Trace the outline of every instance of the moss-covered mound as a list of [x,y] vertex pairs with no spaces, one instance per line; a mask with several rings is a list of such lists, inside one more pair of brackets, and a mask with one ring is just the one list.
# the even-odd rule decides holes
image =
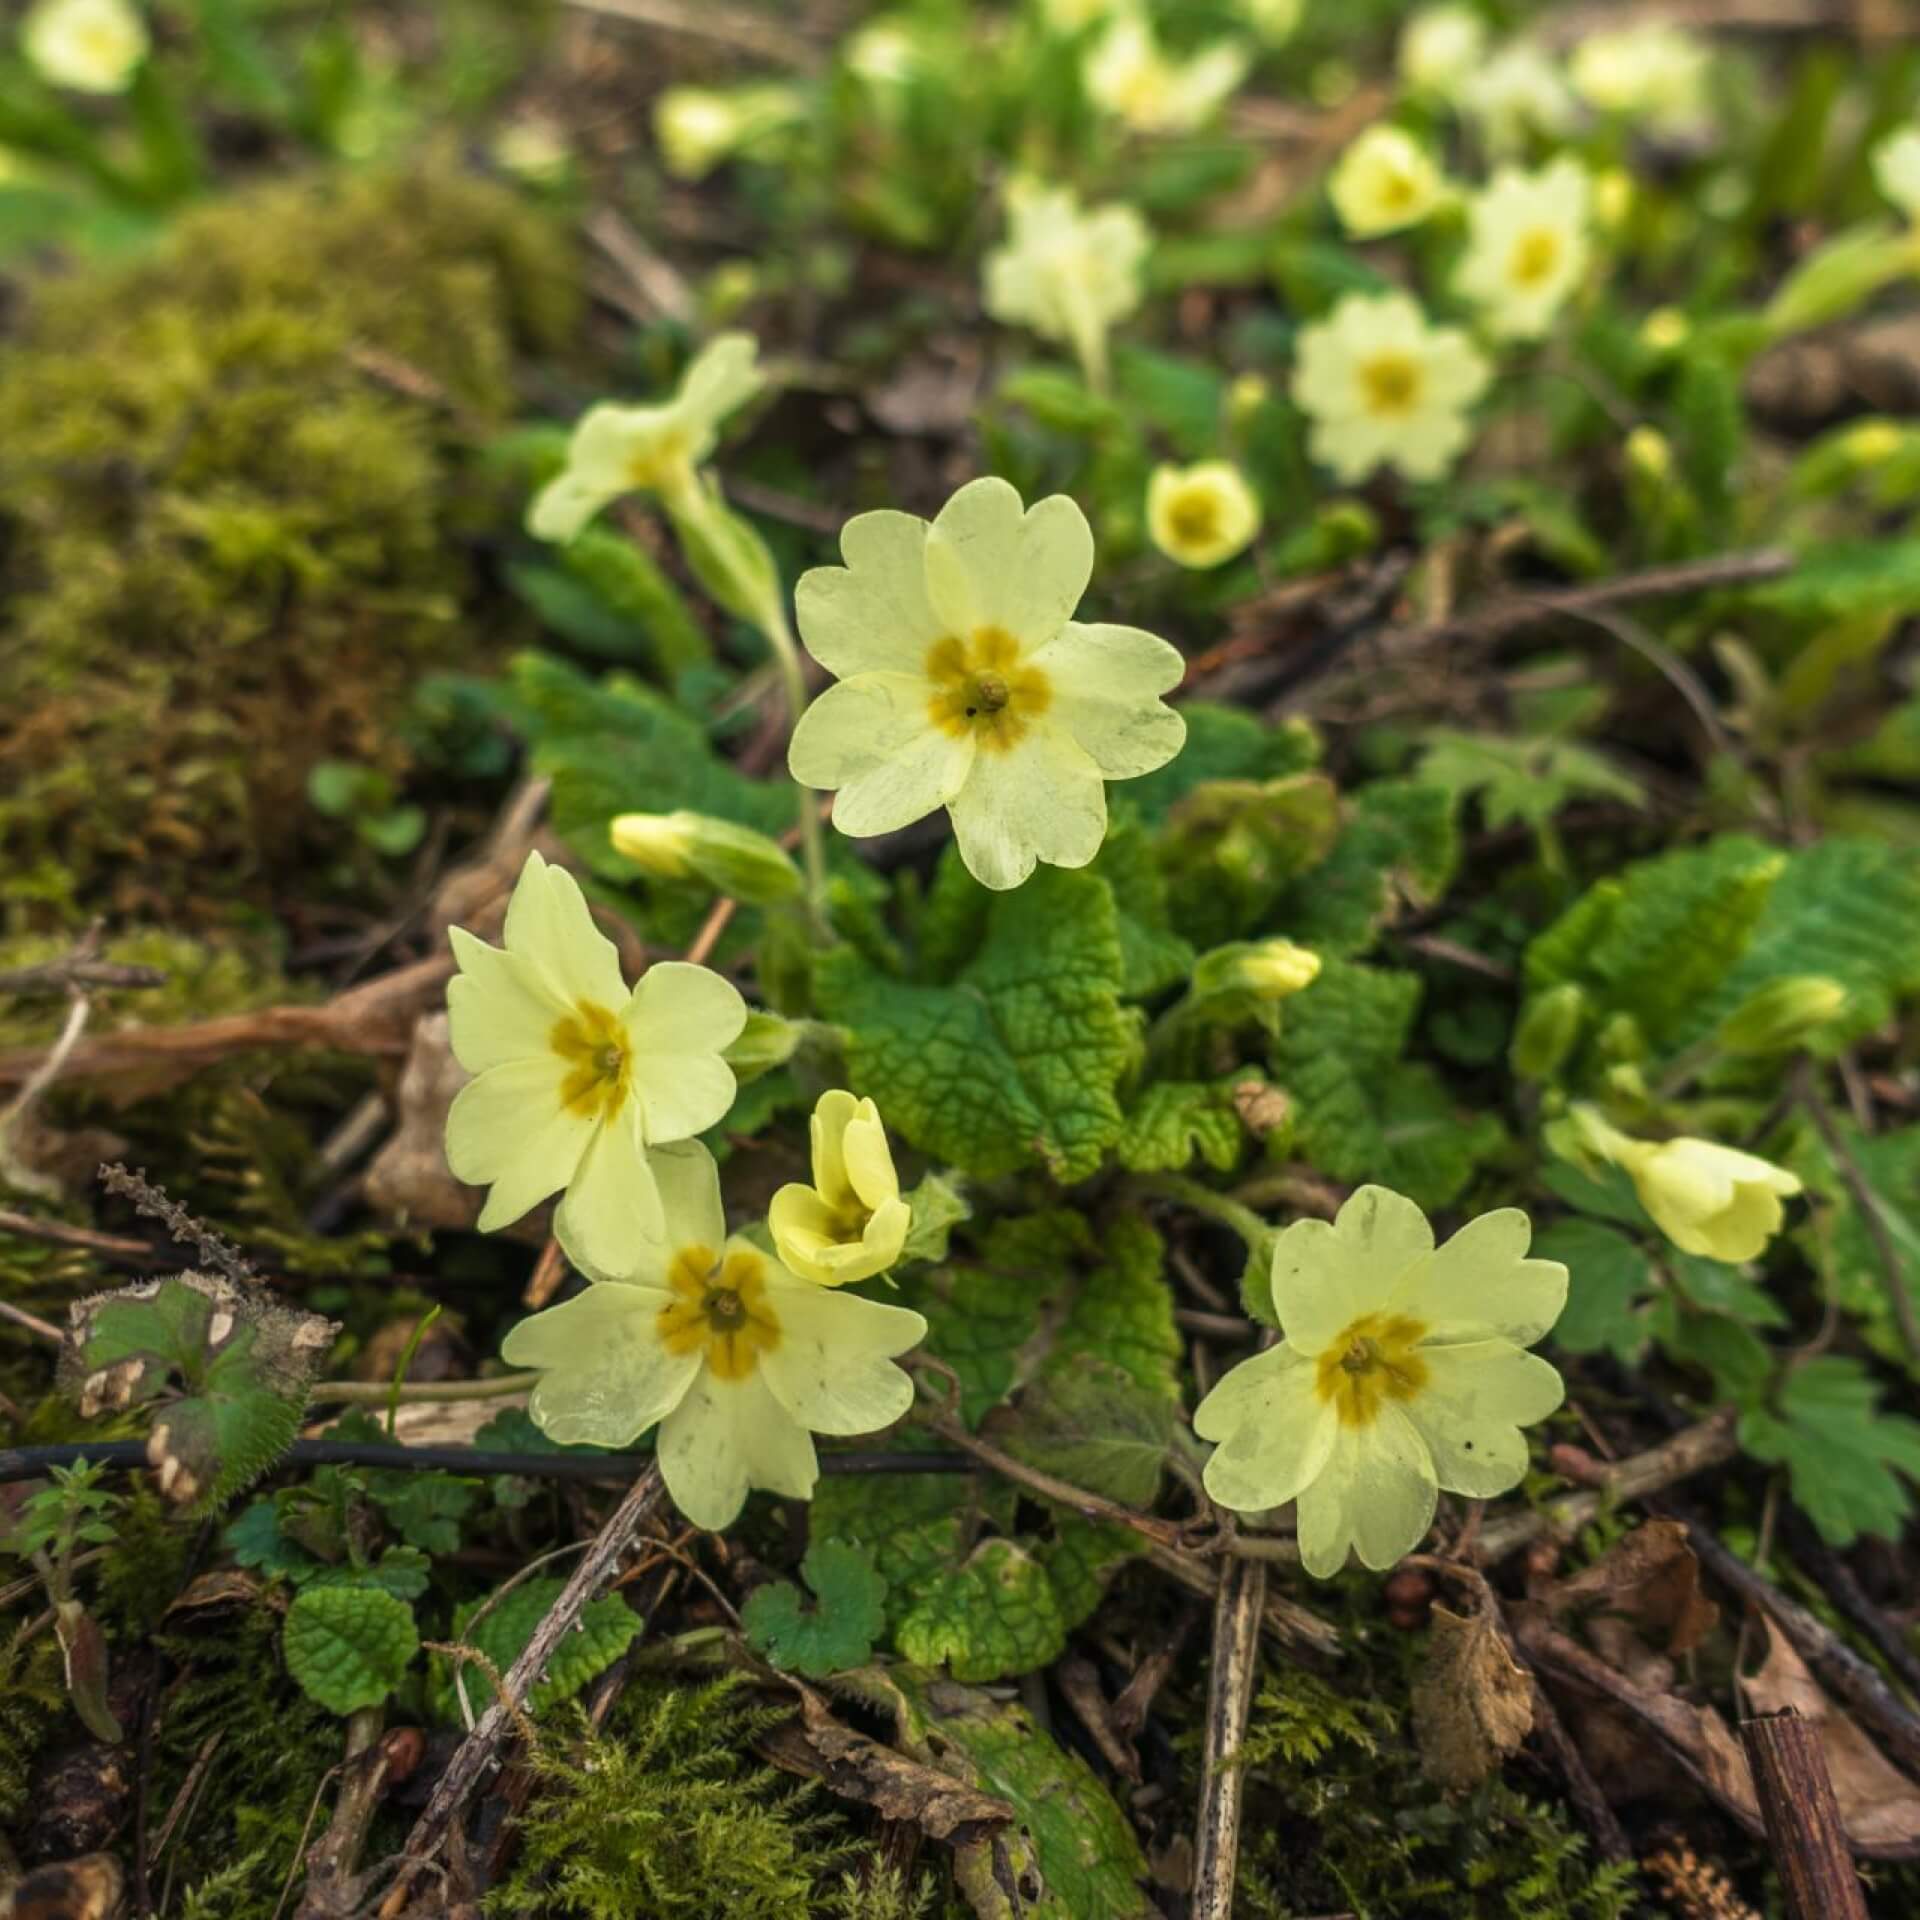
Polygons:
[[179,920],[251,888],[320,827],[302,791],[314,759],[346,756],[397,770],[403,756],[392,726],[410,678],[432,661],[471,658],[469,538],[498,510],[472,486],[472,438],[510,413],[515,356],[560,345],[578,312],[576,267],[565,240],[507,191],[441,164],[404,174],[269,185],[179,221],[164,246],[134,262],[36,284],[0,371],[0,914],[20,925],[99,909]]

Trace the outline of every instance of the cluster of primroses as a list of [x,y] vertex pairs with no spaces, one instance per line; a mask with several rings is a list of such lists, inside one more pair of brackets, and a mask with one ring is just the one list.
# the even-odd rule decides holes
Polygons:
[[[479,1224],[499,1228],[558,1192],[553,1228],[587,1287],[512,1329],[505,1357],[540,1370],[531,1415],[557,1441],[621,1447],[654,1425],[665,1484],[689,1519],[715,1529],[733,1521],[752,1487],[805,1499],[819,1472],[812,1436],[874,1434],[909,1413],[914,1384],[898,1362],[927,1332],[920,1314],[851,1289],[884,1279],[906,1250],[913,1215],[876,1105],[841,1089],[823,1093],[812,1117],[812,1180],[777,1193],[762,1230],[729,1233],[717,1163],[696,1136],[726,1120],[737,1086],[731,1059],[750,1017],[735,986],[706,966],[658,961],[630,988],[573,877],[533,854],[513,893],[500,949],[457,930],[449,1006],[455,1055],[473,1077],[450,1111],[446,1152],[458,1177],[491,1188]],[[1095,559],[1086,516],[1064,495],[1027,507],[1004,480],[964,485],[930,523],[897,511],[858,515],[842,529],[843,565],[808,572],[795,593],[800,639],[837,684],[798,713],[789,762],[800,788],[834,791],[833,825],[849,835],[880,834],[947,808],[964,863],[989,888],[1017,887],[1039,862],[1085,866],[1106,833],[1105,783],[1160,768],[1182,748],[1185,724],[1163,698],[1181,676],[1178,650],[1138,628],[1076,619]],[[1566,1300],[1566,1269],[1528,1256],[1530,1224],[1518,1209],[1487,1214],[1438,1247],[1418,1206],[1367,1185],[1331,1221],[1303,1220],[1272,1236],[1271,1293],[1285,1339],[1230,1371],[1194,1410],[1195,1431],[1218,1444],[1204,1478],[1221,1506],[1257,1513],[1294,1500],[1302,1561],[1313,1574],[1391,1565],[1428,1531],[1440,1490],[1487,1498],[1517,1485],[1528,1459],[1522,1430],[1559,1406],[1560,1376],[1527,1349],[1550,1329]],[[620,493],[651,493],[684,537],[703,540],[703,578],[784,633],[775,580],[704,466],[725,414],[758,390],[753,341],[731,334],[709,345],[665,404],[593,409],[576,428],[567,465],[532,504],[530,527],[565,540]],[[1706,1141],[1637,1142],[1586,1115],[1573,1150],[1626,1167],[1654,1218],[1684,1249],[1750,1258],[1779,1226],[1791,1175]],[[613,844],[653,870],[782,901],[803,883],[780,847],[740,826],[683,814],[622,818]],[[1289,948],[1286,991],[1310,986],[1315,957]]]

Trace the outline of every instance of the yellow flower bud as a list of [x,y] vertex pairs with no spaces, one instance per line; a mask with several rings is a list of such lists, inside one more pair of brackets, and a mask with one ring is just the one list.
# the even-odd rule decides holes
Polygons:
[[1257,498],[1238,468],[1226,461],[1207,461],[1184,469],[1169,465],[1158,466],[1150,478],[1147,500],[1148,531],[1155,547],[1175,563],[1195,570],[1215,567],[1243,552],[1258,532],[1261,514]]
[[1266,1000],[1279,1000],[1306,989],[1318,976],[1323,966],[1319,955],[1286,939],[1276,938],[1244,946],[1235,956],[1232,968],[1234,982]]
[[1271,383],[1262,375],[1249,372],[1237,376],[1229,387],[1226,400],[1226,411],[1229,425],[1242,428],[1266,405],[1272,394]]
[[911,1224],[911,1207],[903,1198],[883,1123],[874,1102],[835,1088],[821,1096],[811,1120],[813,1186],[794,1182],[778,1190],[771,1204],[768,1224],[781,1260],[797,1275],[832,1288],[883,1273],[898,1261]]
[[1655,310],[1647,316],[1640,329],[1640,342],[1650,351],[1663,354],[1673,353],[1685,343],[1691,333],[1691,323],[1684,313],[1674,307],[1664,307]]
[[1663,434],[1651,426],[1642,425],[1630,431],[1623,445],[1624,456],[1631,471],[1648,482],[1663,483],[1673,472],[1673,453],[1671,444]]
[[1716,1037],[1721,1049],[1738,1054],[1772,1054],[1798,1047],[1836,1019],[1846,1007],[1850,996],[1842,983],[1823,976],[1800,976],[1778,981],[1754,994],[1723,1023]]
[[636,813],[619,816],[611,823],[610,836],[614,849],[654,878],[702,881],[717,891],[754,906],[795,899],[803,887],[799,870],[789,856],[769,836],[728,821],[681,809],[668,815]]

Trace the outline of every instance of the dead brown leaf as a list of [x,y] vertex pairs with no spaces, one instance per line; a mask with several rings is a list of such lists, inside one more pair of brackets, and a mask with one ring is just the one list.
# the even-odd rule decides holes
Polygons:
[[1850,1716],[1833,1704],[1791,1643],[1768,1616],[1762,1615],[1769,1650],[1760,1671],[1742,1683],[1749,1708],[1758,1715],[1790,1708],[1821,1727],[1825,1752],[1844,1831],[1857,1850],[1886,1854],[1920,1850],[1920,1788],[1881,1754]]
[[1553,1584],[1538,1596],[1554,1614],[1596,1606],[1631,1620],[1639,1629],[1657,1634],[1668,1653],[1683,1654],[1697,1648],[1718,1621],[1718,1608],[1701,1592],[1698,1563],[1688,1543],[1686,1528],[1678,1522],[1662,1519],[1645,1522],[1615,1544],[1599,1561],[1571,1579]]
[[773,1731],[758,1743],[765,1757],[784,1769],[821,1780],[835,1795],[873,1808],[886,1819],[910,1824],[937,1841],[957,1847],[976,1845],[1015,1818],[1011,1803],[973,1788],[951,1774],[921,1763],[839,1721],[819,1694],[799,1686],[800,1716]]
[[1449,1790],[1469,1788],[1489,1776],[1520,1744],[1533,1725],[1532,1678],[1513,1656],[1493,1610],[1484,1604],[1471,1615],[1458,1615],[1436,1604],[1425,1663],[1412,1689],[1413,1725],[1426,1773]]

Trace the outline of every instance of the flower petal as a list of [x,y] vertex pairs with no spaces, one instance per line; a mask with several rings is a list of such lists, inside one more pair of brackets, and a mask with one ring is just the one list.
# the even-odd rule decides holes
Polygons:
[[969,635],[986,628],[999,629],[1032,648],[1051,640],[1074,612],[1092,576],[1094,538],[1083,511],[1066,495],[1050,496],[1023,513],[1020,494],[1004,479],[981,478],[955,492],[932,524],[926,543],[926,577],[930,602],[949,633]]
[[1551,1364],[1500,1339],[1477,1344],[1419,1349],[1428,1371],[1421,1389],[1402,1409],[1425,1441],[1441,1488],[1475,1498],[1491,1498],[1517,1485],[1527,1469],[1528,1445],[1519,1429],[1548,1417],[1564,1400],[1564,1382]]
[[1433,1251],[1432,1231],[1419,1207],[1402,1196],[1379,1186],[1362,1186],[1345,1202],[1334,1224],[1316,1220],[1297,1221],[1278,1236],[1273,1254],[1272,1283],[1275,1306],[1289,1343],[1315,1356],[1355,1319],[1387,1306],[1406,1272]]
[[665,1222],[655,1165],[642,1141],[632,1115],[599,1125],[555,1214],[555,1233],[580,1269],[597,1277],[626,1278],[658,1271],[667,1251]]
[[1063,867],[1082,867],[1095,858],[1105,834],[1107,817],[1104,787],[1096,763],[1063,730],[1043,725],[1009,752],[977,754],[966,783],[949,805],[962,860],[973,877],[989,888],[1003,891],[1020,885],[1040,860]]
[[502,1342],[502,1356],[513,1366],[545,1369],[528,1406],[536,1425],[559,1443],[624,1447],[679,1404],[700,1367],[700,1354],[673,1355],[657,1336],[658,1317],[671,1303],[672,1295],[649,1287],[589,1285],[579,1296],[520,1321]]
[[624,489],[619,486],[605,486],[564,470],[536,494],[528,509],[526,525],[531,537],[555,543],[569,542]]
[[738,329],[716,336],[687,367],[671,408],[677,419],[694,430],[695,438],[689,457],[697,464],[711,451],[718,423],[761,390],[766,380],[757,365],[758,341],[753,334]]
[[517,1219],[572,1179],[592,1139],[593,1123],[565,1108],[560,1101],[560,1063],[549,1056],[510,1061],[491,1068],[458,1092],[449,1111],[445,1143],[447,1162],[455,1177],[469,1184],[492,1186],[478,1223],[482,1231],[492,1231]]
[[1066,728],[1107,779],[1135,778],[1165,764],[1179,752],[1187,734],[1185,720],[1159,697],[1180,683],[1186,664],[1177,647],[1142,630],[1117,625],[1068,623],[1056,638],[1034,653],[1029,665],[1048,677],[1052,698],[1048,717]]
[[1315,1577],[1328,1578],[1342,1570],[1351,1547],[1369,1569],[1384,1570],[1417,1546],[1430,1527],[1438,1500],[1432,1462],[1421,1437],[1397,1406],[1386,1404],[1369,1427],[1340,1427],[1324,1472],[1297,1497],[1297,1526],[1303,1566]]
[[463,928],[450,928],[449,937],[460,971],[447,987],[450,1041],[455,1058],[468,1072],[478,1074],[512,1059],[550,1055],[552,1030],[570,1011],[528,961],[480,940]]
[[[596,1282],[664,1287],[673,1256],[683,1247],[701,1246],[716,1252],[727,1239],[717,1167],[710,1152],[699,1141],[687,1140],[649,1149],[639,1147],[637,1126],[628,1119],[602,1130],[602,1134],[625,1130],[628,1148],[640,1152],[648,1178],[594,1184],[587,1207],[606,1210],[611,1219],[583,1224],[571,1195],[556,1212],[555,1232],[573,1265]],[[612,1261],[595,1258],[586,1236],[591,1233],[593,1246],[604,1254],[610,1241],[616,1253]],[[619,1174],[617,1153],[596,1172]],[[577,1190],[588,1170],[583,1167]]]
[[846,1089],[831,1089],[820,1095],[809,1121],[810,1149],[814,1184],[825,1207],[833,1209],[845,1208],[856,1198],[847,1170],[845,1143],[846,1131],[860,1109],[861,1102]]
[[920,673],[930,650],[948,631],[933,609],[927,593],[925,551],[929,524],[914,516],[894,511],[876,511],[854,517],[841,530],[841,548],[846,567],[813,569],[801,577],[796,590],[796,614],[802,638],[813,657],[838,679],[874,672]]
[[678,1509],[696,1525],[712,1530],[724,1529],[740,1516],[750,1486],[808,1500],[818,1477],[818,1465],[811,1436],[776,1401],[758,1370],[739,1381],[719,1381],[702,1369],[679,1404],[661,1423],[657,1451],[665,1483]]
[[965,781],[976,751],[972,734],[951,735],[936,724],[931,713],[932,686],[923,678],[891,673],[862,675],[831,688],[807,708],[790,741],[789,770],[802,785],[837,792],[833,824],[849,836],[862,837],[894,831],[949,803]]
[[1203,1478],[1209,1494],[1222,1505],[1241,1512],[1263,1511],[1295,1498],[1322,1472],[1334,1446],[1339,1421],[1314,1390],[1314,1364],[1285,1343],[1244,1361],[1228,1372],[1194,1410],[1195,1433],[1220,1443],[1206,1465]]
[[838,1292],[788,1274],[770,1272],[766,1301],[780,1322],[780,1341],[762,1355],[760,1364],[770,1390],[791,1415],[813,1431],[836,1435],[867,1434],[889,1425],[907,1412],[915,1396],[912,1381],[892,1360],[924,1339],[927,1324],[918,1313]]
[[[899,1198],[899,1182],[882,1120],[875,1103],[870,1098],[858,1100],[839,1130],[843,1180],[861,1205],[871,1211]],[[822,1097],[822,1104],[834,1097],[834,1091]]]
[[1468,1223],[1427,1260],[1409,1267],[1386,1305],[1391,1311],[1408,1313],[1428,1326],[1423,1346],[1479,1341],[1496,1336],[1523,1348],[1537,1342],[1556,1322],[1566,1302],[1568,1270],[1558,1262],[1525,1258],[1533,1230],[1526,1213],[1509,1207],[1485,1214]]
[[649,968],[635,988],[624,1019],[634,1045],[633,1082],[646,1144],[656,1146],[689,1138],[722,1120],[733,1104],[738,1082],[720,1050],[736,1039],[746,1023],[746,1004],[732,984],[710,969],[682,962],[660,962]]
[[530,851],[510,900],[505,920],[504,939],[508,952],[530,964],[544,984],[566,1004],[589,1002],[611,1011],[619,1008],[628,997],[615,946],[595,925],[581,889],[571,873]]

